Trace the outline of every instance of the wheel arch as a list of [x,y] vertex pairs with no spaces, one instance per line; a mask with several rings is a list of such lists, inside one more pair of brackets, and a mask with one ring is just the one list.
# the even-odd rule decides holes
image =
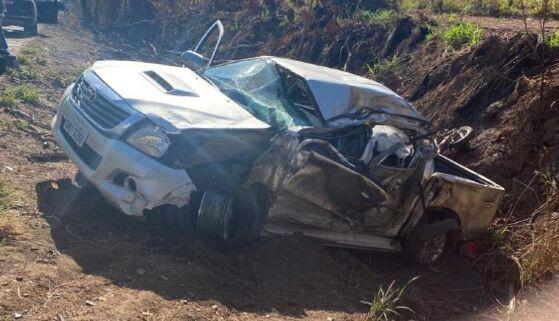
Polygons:
[[430,207],[426,209],[424,217],[427,223],[431,224],[435,222],[442,221],[447,219],[451,219],[455,221],[458,225],[458,229],[456,231],[452,232],[451,236],[454,242],[459,242],[462,237],[462,222],[459,215],[455,210],[445,207]]
[[445,207],[433,206],[435,207],[428,207],[425,212],[424,216],[428,223],[432,223],[438,221],[446,219],[453,219],[457,222],[460,227],[462,226],[462,222],[458,213],[452,209]]

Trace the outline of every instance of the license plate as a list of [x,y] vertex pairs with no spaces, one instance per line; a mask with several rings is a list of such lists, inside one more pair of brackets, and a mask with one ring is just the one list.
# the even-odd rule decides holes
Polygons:
[[87,138],[87,131],[83,125],[77,120],[72,118],[64,117],[64,122],[63,127],[65,131],[76,144],[79,148],[83,146]]

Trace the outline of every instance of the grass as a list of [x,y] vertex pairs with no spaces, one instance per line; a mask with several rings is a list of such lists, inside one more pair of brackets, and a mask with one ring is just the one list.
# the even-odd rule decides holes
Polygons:
[[415,277],[402,286],[396,286],[395,281],[392,281],[385,290],[382,285],[379,289],[377,293],[370,302],[364,301],[361,302],[369,306],[369,310],[366,319],[368,321],[391,321],[393,316],[398,316],[401,311],[406,311],[413,312],[413,310],[406,306],[402,305],[402,298],[410,284],[414,282],[419,277]]
[[531,215],[533,222],[517,225],[510,229],[509,240],[505,247],[518,258],[521,271],[520,277],[522,284],[531,284],[549,275],[554,274],[559,272],[559,189],[554,176],[549,173],[540,173],[539,175],[542,183],[545,187],[545,199],[536,209]]
[[15,194],[14,190],[4,183],[0,181],[0,248],[4,246],[7,242],[9,237],[14,233],[14,228],[12,225],[10,218],[5,215],[7,211],[16,207],[16,201]]
[[398,14],[396,11],[389,9],[381,9],[374,11],[363,9],[356,11],[348,16],[342,17],[338,17],[338,21],[341,23],[351,20],[357,20],[361,21],[366,24],[371,25],[380,25],[386,28],[391,26],[395,23],[398,18]]
[[7,184],[0,182],[0,215],[4,214],[6,211],[15,207],[15,195],[14,190],[10,188]]
[[449,27],[442,31],[441,36],[442,39],[448,47],[457,50],[462,48],[465,46],[473,46],[479,43],[482,38],[484,34],[484,30],[472,22],[456,21],[454,17],[451,17],[450,23]]
[[44,50],[39,47],[35,45],[29,45],[22,48],[18,56],[18,60],[21,65],[46,65],[47,61],[44,56]]
[[29,128],[29,123],[27,121],[23,120],[16,120],[14,121],[14,125],[17,129],[21,130],[25,130]]
[[[429,10],[435,12],[458,13],[470,15],[499,16],[517,16],[521,14],[522,10],[520,1],[498,0],[401,0],[401,7],[405,10],[414,10],[418,9],[425,10]],[[530,15],[537,15],[541,9],[542,0],[524,0],[524,4],[526,9],[526,13]],[[549,5],[551,13],[556,15],[559,14],[559,0],[549,0]]]
[[26,103],[35,105],[40,103],[41,99],[38,90],[30,85],[20,85],[9,87],[3,91],[0,95],[0,106],[15,108],[19,107],[20,103]]
[[[517,215],[513,209],[506,220],[491,228],[486,239],[484,239],[486,249],[486,255],[493,258],[502,257],[506,258],[505,262],[509,265],[514,261],[516,277],[523,289],[547,278],[546,277],[559,273],[559,189],[556,179],[550,174],[538,173],[537,177],[545,190],[543,199],[533,212],[521,218],[514,219]],[[502,273],[503,280],[496,279],[492,282],[507,282],[508,275]]]
[[556,31],[556,32],[552,34],[547,37],[545,43],[547,47],[555,49],[559,48],[559,31]]
[[386,9],[381,9],[376,11],[364,10],[359,10],[356,14],[356,18],[364,20],[367,24],[379,24],[385,26],[389,26],[395,22],[397,18],[397,14],[394,10]]
[[394,72],[401,67],[401,62],[400,58],[396,55],[395,55],[390,58],[378,61],[371,64],[367,64],[368,74],[371,78],[376,79],[380,75],[385,74],[390,72]]
[[30,83],[43,84],[60,88],[64,88],[71,84],[85,69],[87,65],[80,65],[68,68],[63,71],[54,68],[49,62],[47,58],[47,52],[36,44],[31,44],[22,48],[18,56],[18,60],[20,64],[20,69],[10,69],[7,73],[13,78]]

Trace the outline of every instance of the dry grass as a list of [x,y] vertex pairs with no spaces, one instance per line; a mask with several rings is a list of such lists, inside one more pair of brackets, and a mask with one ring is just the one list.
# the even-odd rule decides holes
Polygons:
[[[492,250],[488,255],[507,257],[507,263],[517,265],[513,270],[518,274],[515,278],[519,281],[521,287],[531,286],[551,275],[559,273],[559,190],[555,177],[550,174],[537,173],[537,177],[543,185],[545,192],[543,200],[529,216],[521,219],[515,219],[517,213],[510,213],[509,218],[493,228],[490,241]],[[510,210],[515,211],[514,205]]]
[[10,236],[14,234],[14,229],[12,224],[11,219],[7,213],[11,209],[16,208],[16,194],[14,190],[4,183],[0,182],[0,247],[2,247],[8,240]]
[[529,220],[510,229],[510,238],[508,248],[509,251],[513,251],[511,254],[516,256],[520,265],[520,279],[523,284],[530,284],[546,276],[559,272],[559,191],[556,180],[553,176],[546,174],[541,175],[544,184],[546,193],[545,199],[532,214]]

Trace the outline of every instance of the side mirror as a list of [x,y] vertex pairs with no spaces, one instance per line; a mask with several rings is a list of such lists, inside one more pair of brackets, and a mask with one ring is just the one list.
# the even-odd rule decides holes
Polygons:
[[197,71],[201,69],[205,66],[207,62],[205,58],[201,55],[198,53],[191,50],[189,50],[184,52],[180,55],[180,59],[185,65],[185,66],[195,71]]

